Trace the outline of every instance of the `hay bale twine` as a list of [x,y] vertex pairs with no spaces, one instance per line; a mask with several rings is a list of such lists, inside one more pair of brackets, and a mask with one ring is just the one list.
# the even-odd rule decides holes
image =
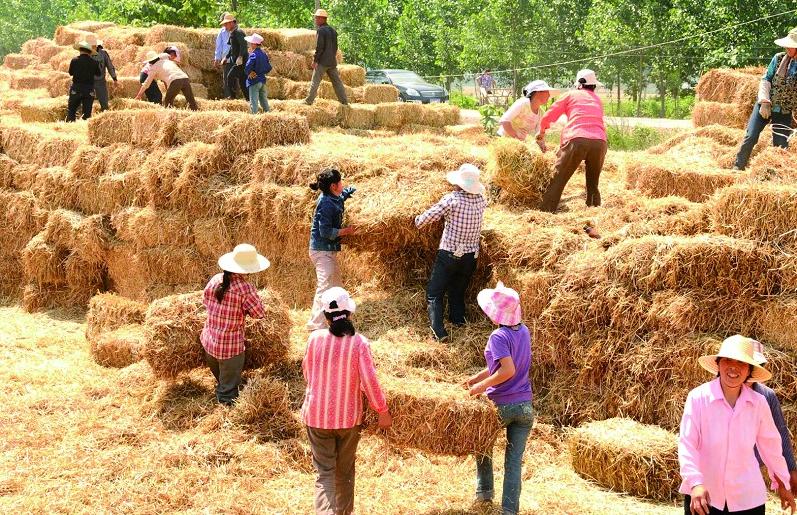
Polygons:
[[676,497],[680,479],[676,435],[656,426],[642,424],[626,418],[614,418],[602,421],[588,423],[572,431],[568,440],[572,466],[578,474],[612,490],[661,501],[668,501]]
[[141,325],[125,325],[111,331],[100,334],[97,338],[90,340],[90,352],[94,361],[101,366],[113,368],[123,368],[138,362],[141,358],[141,351],[146,340],[144,329]]
[[513,138],[498,138],[489,147],[490,157],[488,168],[491,183],[501,188],[500,200],[511,205],[523,205],[531,207],[538,207],[554,173],[552,154],[549,156]]
[[272,441],[289,439],[299,436],[302,427],[299,421],[291,409],[287,385],[281,381],[258,372],[249,378],[229,414],[230,422],[245,429],[248,433],[255,434],[261,441]]
[[[155,375],[161,378],[173,378],[192,369],[205,366],[200,337],[207,315],[202,301],[203,291],[197,291],[190,293],[166,297],[153,302],[148,308],[145,318],[147,337],[144,354]],[[247,319],[245,334],[247,342],[246,368],[260,368],[267,365],[281,365],[286,361],[288,352],[288,335],[291,325],[289,313],[278,294],[269,290],[261,290],[259,294],[266,310],[266,316],[261,319]]]

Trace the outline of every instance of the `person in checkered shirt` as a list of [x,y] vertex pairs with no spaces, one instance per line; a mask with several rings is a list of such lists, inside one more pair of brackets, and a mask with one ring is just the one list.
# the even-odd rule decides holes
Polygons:
[[464,295],[475,269],[479,248],[483,215],[486,204],[484,194],[485,188],[479,179],[479,169],[471,164],[463,164],[459,169],[448,174],[447,178],[456,190],[446,195],[436,204],[415,219],[416,227],[420,228],[445,218],[445,224],[436,259],[426,289],[428,314],[433,335],[438,340],[445,340],[448,336],[443,320],[445,295],[448,294],[449,314],[449,321],[457,327],[465,324],[465,306]]
[[200,337],[207,363],[217,381],[216,396],[219,403],[229,405],[233,403],[238,396],[245,357],[245,317],[260,318],[265,317],[265,310],[256,288],[244,278],[244,275],[261,272],[270,266],[269,260],[258,253],[254,246],[247,244],[239,244],[233,251],[222,256],[218,261],[223,273],[216,274],[208,283],[204,290],[203,303],[207,311],[207,318]]

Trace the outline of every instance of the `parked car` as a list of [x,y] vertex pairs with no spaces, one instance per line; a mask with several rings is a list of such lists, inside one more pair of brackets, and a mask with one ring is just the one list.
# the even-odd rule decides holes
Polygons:
[[388,69],[367,70],[366,75],[367,82],[378,84],[393,84],[399,91],[399,99],[404,102],[427,103],[449,102],[449,93],[443,87],[428,83],[414,72],[408,70]]

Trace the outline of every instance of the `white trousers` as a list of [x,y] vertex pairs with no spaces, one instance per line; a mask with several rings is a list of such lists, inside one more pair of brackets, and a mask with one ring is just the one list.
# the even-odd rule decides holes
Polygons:
[[326,329],[327,325],[323,310],[321,299],[322,294],[327,290],[335,286],[342,286],[340,270],[338,262],[337,251],[320,251],[310,250],[309,256],[315,267],[317,279],[317,286],[312,311],[311,317],[307,324],[308,330]]

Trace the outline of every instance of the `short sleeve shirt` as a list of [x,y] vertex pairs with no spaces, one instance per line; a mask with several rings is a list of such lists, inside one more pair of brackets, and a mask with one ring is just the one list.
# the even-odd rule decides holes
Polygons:
[[499,406],[532,400],[532,390],[529,378],[529,372],[531,364],[531,349],[530,332],[525,324],[521,324],[517,329],[501,326],[490,335],[484,354],[488,369],[491,376],[500,366],[500,360],[507,357],[511,357],[515,367],[515,375],[508,380],[496,386],[487,388],[486,393],[489,399]]
[[[539,113],[535,114],[531,108],[531,103],[529,99],[525,97],[521,97],[513,103],[507,111],[500,117],[500,122],[509,122],[522,141],[524,140],[531,134],[536,134],[539,128],[541,117]],[[502,136],[506,135],[502,126],[498,131],[498,135]]]

